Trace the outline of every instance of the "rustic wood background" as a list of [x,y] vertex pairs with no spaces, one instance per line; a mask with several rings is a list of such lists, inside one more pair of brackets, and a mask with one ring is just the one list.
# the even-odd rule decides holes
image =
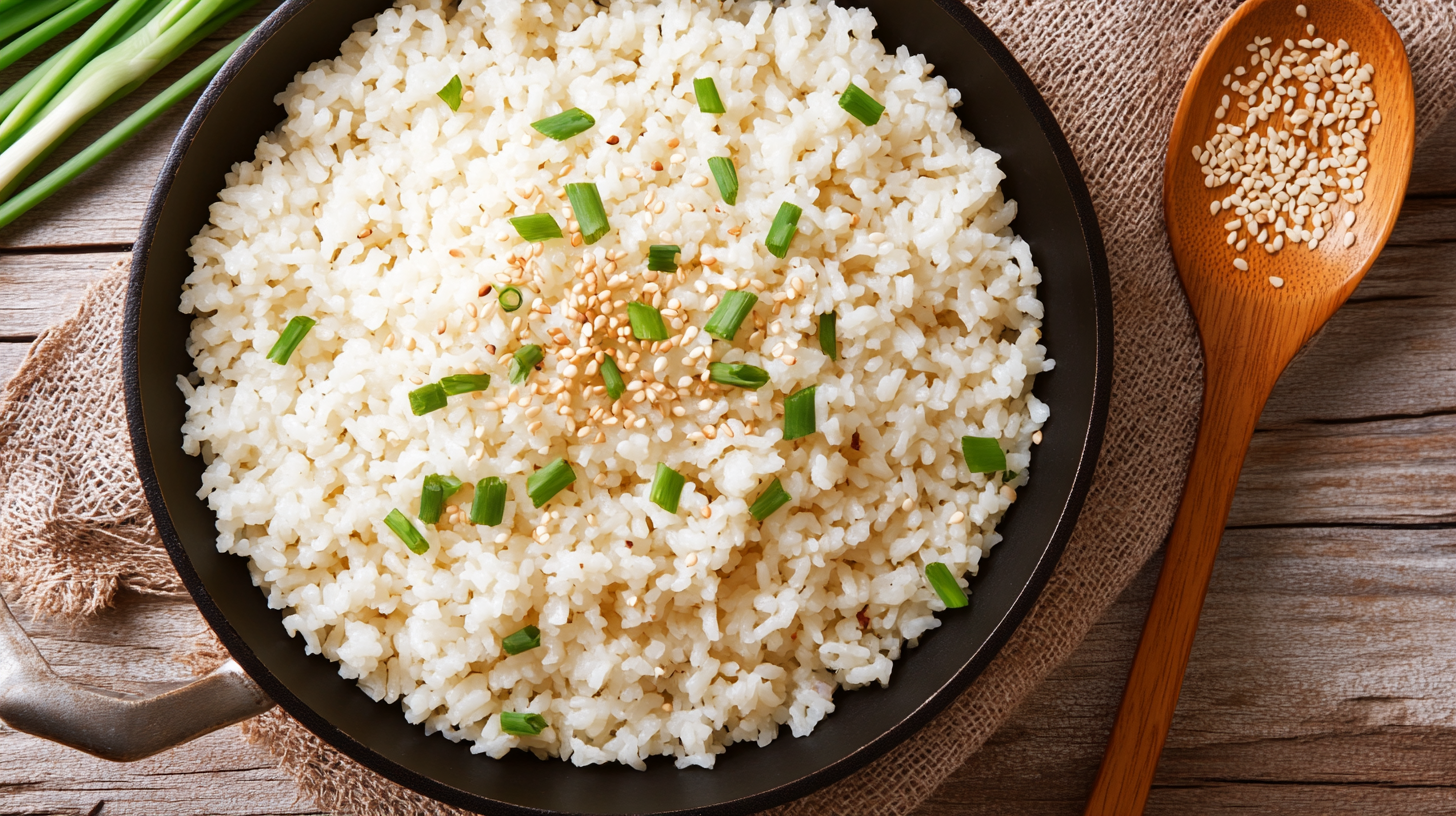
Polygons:
[[[1175,722],[1147,810],[1152,814],[1227,813],[1355,814],[1456,813],[1456,400],[1456,120],[1455,115],[1417,152],[1411,190],[1389,246],[1349,303],[1284,375],[1261,421],[1240,484]],[[1159,565],[1153,561],[1082,644],[978,755],[937,790],[918,815],[1079,814],[1107,736]],[[0,727],[0,813],[152,816],[320,814],[259,748],[245,744],[235,726],[137,764],[112,764]],[[33,337],[72,311],[89,281],[131,249],[154,178],[185,112],[180,107],[62,193],[0,233],[0,380],[16,369]],[[135,692],[189,678],[176,657],[205,626],[189,600],[128,597],[114,611],[75,629],[54,621],[22,620],[59,673],[99,686]],[[100,133],[131,110],[126,102],[86,126],[81,139]],[[196,56],[159,74],[143,97],[200,61]],[[262,17],[260,12],[220,33],[214,48]],[[0,87],[8,86],[20,68],[0,73]]]

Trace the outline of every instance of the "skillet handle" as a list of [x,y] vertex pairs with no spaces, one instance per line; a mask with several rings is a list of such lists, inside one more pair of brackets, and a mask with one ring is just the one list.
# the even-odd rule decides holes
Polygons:
[[275,703],[231,660],[192,683],[144,699],[81,686],[56,675],[0,597],[0,719],[12,728],[110,760],[123,762],[139,760],[269,710]]

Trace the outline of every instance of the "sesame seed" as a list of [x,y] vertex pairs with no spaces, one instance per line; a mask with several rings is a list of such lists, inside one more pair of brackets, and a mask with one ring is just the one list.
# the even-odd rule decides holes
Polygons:
[[1040,444],[1043,440],[1043,435],[1042,431],[1038,430],[1033,433],[1031,439],[1034,444]]
[[965,520],[965,515],[962,511],[957,511],[950,517],[949,522],[951,524],[958,524]]
[[[689,553],[684,560],[684,564],[689,567],[692,567],[696,565],[698,561],[698,557],[696,553]],[[705,511],[704,516],[706,518],[710,516],[710,509],[705,505],[703,509]]]
[[660,172],[664,169],[663,165],[661,161],[653,161],[651,165],[651,169],[656,172]]
[[392,348],[396,341],[396,336],[394,333],[390,333],[383,344],[385,348]]
[[1235,268],[1241,271],[1247,271],[1249,268],[1247,261],[1241,258],[1234,258],[1233,263]]
[[619,137],[615,135],[610,135],[606,140],[607,145],[617,145],[620,141]]
[[907,497],[902,504],[902,510],[908,512],[915,508],[915,502],[913,498]]
[[673,710],[673,706],[671,702],[664,702],[661,709],[665,712],[670,712]]
[[1268,280],[1269,280],[1270,284],[1276,288],[1282,288],[1284,285],[1284,281],[1281,277],[1275,276],[1270,276]]
[[694,175],[690,180],[690,186],[697,188],[705,187],[709,181],[706,177],[699,175]]
[[675,153],[670,156],[669,162],[674,165],[680,164],[685,162],[685,156],[679,153]]
[[357,233],[357,238],[362,240],[369,237],[372,233],[372,228],[366,228]]

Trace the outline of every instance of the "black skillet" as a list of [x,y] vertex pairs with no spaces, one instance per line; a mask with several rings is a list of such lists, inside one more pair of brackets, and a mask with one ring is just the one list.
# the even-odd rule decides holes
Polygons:
[[804,739],[784,734],[765,749],[742,743],[727,750],[713,770],[676,770],[669,759],[653,759],[644,773],[618,765],[581,768],[520,753],[495,761],[406,722],[398,706],[374,702],[321,657],[307,655],[252,583],[243,559],[216,552],[214,515],[196,496],[203,464],[180,449],[185,404],[175,381],[193,370],[184,347],[192,317],[178,312],[180,286],[192,267],[185,248],[201,227],[232,163],[251,159],[258,138],[283,119],[272,98],[313,61],[335,56],[354,24],[386,6],[376,0],[290,0],[273,13],[205,91],[177,138],[156,186],[135,251],[126,315],[124,360],[128,417],[137,463],[161,535],[199,608],[235,658],[268,694],[314,733],[371,769],[441,802],[488,814],[749,814],[807,794],[853,772],[914,734],[979,675],[1032,606],[1059,558],[1087,493],[1102,436],[1112,368],[1111,303],[1106,260],[1091,200],[1068,145],[1047,106],[1010,53],[978,18],[954,0],[840,0],[875,11],[881,42],[923,54],[965,100],[958,114],[980,142],[1001,155],[1005,194],[1020,204],[1014,229],[1028,241],[1045,281],[1038,292],[1046,307],[1044,341],[1057,368],[1036,378],[1035,392],[1053,411],[1033,456],[1033,477],[1000,527],[1005,537],[972,582],[971,607],[942,615],[944,624],[898,660],[890,687],[839,693],[836,711]]

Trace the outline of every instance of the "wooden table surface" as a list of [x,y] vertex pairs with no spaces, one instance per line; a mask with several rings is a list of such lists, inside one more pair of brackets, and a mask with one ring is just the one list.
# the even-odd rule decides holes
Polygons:
[[[1242,476],[1175,722],[1150,800],[1149,813],[1456,814],[1456,402],[1456,119],[1455,115],[1417,152],[1411,192],[1389,246],[1351,300],[1284,375],[1262,419]],[[1095,772],[1156,577],[1156,560],[1143,571],[1068,662],[1054,673],[980,753],[936,791],[919,815],[1077,814]],[[235,726],[139,763],[115,765],[0,727],[0,814],[183,814],[319,814],[259,748],[244,744]],[[72,312],[89,280],[130,251],[153,180],[184,114],[178,109],[28,217],[0,231],[0,377],[9,377],[37,333]],[[22,619],[58,672],[99,686],[134,691],[189,677],[175,658],[204,626],[189,600],[128,597],[101,619],[74,629],[60,622]],[[129,111],[125,103],[86,127],[81,138],[101,131]],[[179,77],[195,60],[167,69],[151,86]],[[0,88],[17,74],[0,72]]]

